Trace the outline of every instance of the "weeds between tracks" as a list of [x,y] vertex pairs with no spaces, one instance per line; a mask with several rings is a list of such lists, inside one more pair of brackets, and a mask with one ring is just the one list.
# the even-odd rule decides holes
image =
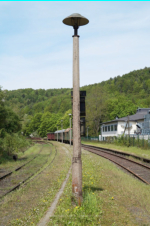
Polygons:
[[[37,176],[25,186],[4,198],[4,202],[0,208],[0,213],[1,225],[12,225],[10,226],[19,225],[37,225],[37,223],[44,214],[47,209],[61,186],[62,182],[66,176],[66,174],[70,166],[71,162],[66,154],[61,148],[62,144],[58,143],[56,146],[58,153],[55,158],[54,162],[44,170],[41,174]],[[56,152],[55,150],[55,146],[51,146],[52,148],[52,154],[49,160],[50,162],[54,157]]]
[[28,162],[29,161],[39,153],[41,146],[40,147],[37,143],[36,145],[32,146],[23,153],[24,152],[19,152],[18,155],[18,160],[16,161],[15,162],[12,158],[11,161],[6,161],[3,163],[1,163],[0,168],[2,172],[4,171],[8,172],[10,171],[14,171],[15,169],[16,168]]

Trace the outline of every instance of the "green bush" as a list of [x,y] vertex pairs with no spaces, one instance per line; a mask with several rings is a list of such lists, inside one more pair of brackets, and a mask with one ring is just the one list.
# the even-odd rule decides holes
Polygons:
[[0,144],[1,148],[0,151],[1,155],[6,155],[10,156],[11,154],[16,153],[20,151],[24,151],[25,148],[30,145],[30,141],[28,140],[23,136],[17,133],[13,133],[9,134],[10,133],[5,133],[5,137],[4,138],[0,138]]
[[126,136],[122,135],[122,136],[115,137],[115,139],[111,142],[117,145],[123,145],[128,147],[131,146],[135,146],[145,149],[149,149],[150,147],[150,141],[149,139],[147,140],[144,139],[144,136],[141,140],[139,137],[134,137]]

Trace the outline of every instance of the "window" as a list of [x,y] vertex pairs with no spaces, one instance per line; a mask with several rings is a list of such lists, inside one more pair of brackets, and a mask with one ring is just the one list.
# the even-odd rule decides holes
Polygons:
[[103,133],[105,131],[105,127],[103,125]]
[[114,127],[115,127],[114,130],[117,131],[117,124],[115,124]]
[[107,132],[107,126],[105,126],[105,132]]
[[108,131],[110,131],[110,126],[108,126]]
[[113,125],[111,125],[111,131],[113,131]]

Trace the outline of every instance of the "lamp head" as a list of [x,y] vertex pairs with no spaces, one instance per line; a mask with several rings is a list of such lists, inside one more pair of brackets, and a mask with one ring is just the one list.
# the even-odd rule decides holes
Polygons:
[[73,13],[75,14],[71,14],[68,18],[67,16],[63,21],[63,23],[69,26],[72,26],[74,29],[74,36],[78,36],[77,31],[79,27],[80,26],[81,26],[85,25],[89,23],[89,20],[81,15],[77,13]]
[[77,13],[73,13],[75,14],[71,14],[68,18],[67,16],[63,21],[63,23],[67,25],[75,27],[73,26],[79,26],[77,27],[85,25],[89,23],[89,20],[81,15]]

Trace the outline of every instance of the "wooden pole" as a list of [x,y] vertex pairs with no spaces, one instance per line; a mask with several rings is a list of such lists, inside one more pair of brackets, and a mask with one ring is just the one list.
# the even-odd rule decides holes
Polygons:
[[80,129],[80,99],[79,80],[79,37],[78,35],[74,35],[73,38],[73,150],[72,169],[72,191],[73,195],[77,198],[79,206],[80,204],[81,206],[82,198],[82,169],[81,152],[81,148]]

